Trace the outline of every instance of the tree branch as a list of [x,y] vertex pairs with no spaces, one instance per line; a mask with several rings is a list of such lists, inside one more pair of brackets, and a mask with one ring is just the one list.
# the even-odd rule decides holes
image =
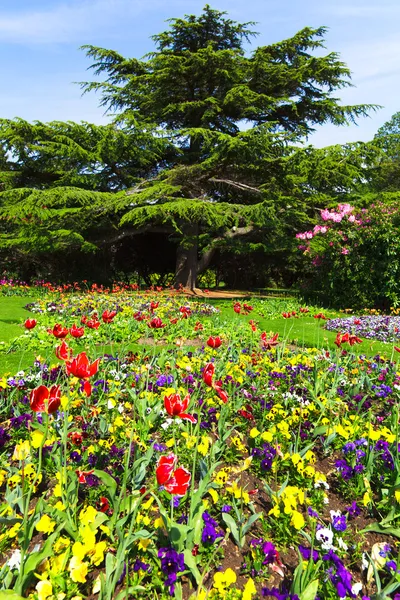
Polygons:
[[240,182],[233,181],[228,179],[210,178],[208,181],[212,183],[221,183],[234,187],[243,191],[247,191],[252,193],[261,194],[263,193],[260,189],[244,184]]
[[213,256],[218,246],[218,242],[220,242],[226,239],[231,239],[238,236],[245,235],[253,231],[254,227],[252,226],[248,226],[244,227],[235,227],[229,230],[222,236],[216,238],[212,241],[212,245],[205,251],[201,257],[198,262],[197,275],[203,271],[207,268],[210,263]]
[[135,229],[127,229],[120,232],[115,235],[115,236],[104,239],[100,239],[93,242],[95,244],[111,244],[119,241],[127,237],[130,237],[147,233],[164,233],[169,234],[174,232],[173,228],[169,228],[165,226],[153,226],[149,225]]

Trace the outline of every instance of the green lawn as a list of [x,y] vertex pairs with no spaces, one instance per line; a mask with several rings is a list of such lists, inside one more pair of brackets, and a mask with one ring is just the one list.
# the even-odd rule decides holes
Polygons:
[[[279,340],[285,340],[287,344],[295,345],[300,347],[321,347],[334,351],[336,348],[334,341],[336,337],[336,332],[328,331],[324,329],[324,321],[312,317],[307,315],[297,318],[283,319],[285,318],[265,318],[254,311],[247,316],[241,317],[248,320],[254,319],[258,325],[258,328],[265,332],[279,333]],[[363,344],[358,344],[351,350],[357,354],[364,354],[371,357],[379,354],[386,357],[391,358],[396,354],[393,349],[394,344],[370,340],[363,340]],[[221,314],[229,318],[233,317],[232,302],[228,303],[221,300],[212,300],[209,302],[220,308]],[[346,344],[342,347],[347,351],[351,348]],[[251,305],[251,298],[249,302]]]
[[[243,319],[248,321],[253,318],[257,323],[259,331],[271,332],[280,334],[279,339],[287,344],[303,347],[319,347],[335,351],[337,347],[333,344],[337,333],[330,332],[323,329],[324,322],[307,315],[297,319],[267,318],[254,311],[247,316],[234,313],[232,307],[232,301],[220,300],[210,300],[209,302],[219,307],[221,320]],[[0,297],[0,342],[5,342],[6,346],[23,332],[23,321],[33,314],[23,308],[28,303],[34,301],[33,297],[10,296],[8,297]],[[13,374],[30,366],[37,354],[34,350],[0,353],[0,375],[7,373]],[[394,357],[393,344],[387,344],[376,341],[366,340],[361,344],[357,345],[353,351],[358,354],[364,354],[371,357],[379,354],[390,358]],[[112,346],[103,346],[98,348],[98,354],[101,355],[105,353],[116,354],[120,346],[116,344]],[[135,351],[139,348],[136,344],[124,345],[123,352],[129,350]],[[350,349],[346,344],[345,349]]]

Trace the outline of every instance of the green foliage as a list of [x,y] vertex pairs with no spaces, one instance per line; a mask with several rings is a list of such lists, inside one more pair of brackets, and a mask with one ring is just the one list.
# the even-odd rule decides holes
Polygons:
[[98,91],[102,107],[117,114],[113,123],[105,126],[59,122],[30,124],[20,119],[0,121],[0,214],[7,221],[2,221],[0,246],[32,251],[31,233],[37,251],[48,251],[51,247],[91,249],[113,243],[116,228],[124,227],[121,237],[156,231],[172,237],[178,242],[176,282],[193,288],[197,274],[206,269],[218,248],[228,248],[240,236],[254,248],[288,245],[283,241],[303,223],[315,217],[314,204],[329,194],[344,193],[363,183],[363,171],[374,151],[362,144],[319,151],[298,146],[299,141],[321,123],[346,124],[367,113],[374,106],[342,106],[333,93],[350,85],[350,71],[335,52],[321,55],[326,29],[307,27],[282,42],[257,48],[247,55],[244,46],[255,34],[250,23],[238,23],[206,5],[200,16],[190,15],[169,21],[168,30],[152,37],[156,48],[142,59],[125,58],[117,52],[89,45],[84,46],[95,75],[103,79],[82,84],[84,92]]
[[374,307],[386,309],[400,306],[400,280],[399,276],[400,254],[400,230],[399,193],[363,196],[363,202],[369,201],[368,209],[353,209],[352,216],[356,220],[352,222],[345,218],[338,223],[323,223],[329,227],[327,233],[315,235],[306,248],[305,255],[308,267],[305,279],[308,290],[317,290],[321,300],[332,306],[355,308]]

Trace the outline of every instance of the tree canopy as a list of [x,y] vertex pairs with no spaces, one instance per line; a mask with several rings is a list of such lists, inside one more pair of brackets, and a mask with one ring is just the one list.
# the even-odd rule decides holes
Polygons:
[[[2,242],[18,246],[27,241],[23,220],[29,218],[29,232],[51,244],[56,237],[90,248],[144,232],[161,232],[177,240],[176,282],[193,288],[198,273],[208,265],[216,249],[231,247],[239,238],[268,246],[269,240],[284,235],[312,213],[312,199],[331,185],[334,177],[330,167],[342,150],[325,153],[299,148],[298,143],[317,126],[328,121],[340,126],[368,113],[372,106],[343,106],[334,94],[350,84],[350,71],[335,52],[320,56],[326,28],[304,28],[287,40],[246,52],[246,44],[255,36],[254,23],[238,23],[207,5],[200,16],[190,15],[169,21],[169,29],[153,37],[156,49],[141,59],[123,57],[118,52],[93,46],[84,46],[98,80],[82,84],[84,92],[98,91],[101,105],[115,118],[110,126],[71,123],[29,124],[21,120],[0,122],[3,153],[0,200],[0,214],[8,218],[1,235]],[[346,168],[336,170],[336,190],[344,191],[361,163],[353,164],[347,151]]]

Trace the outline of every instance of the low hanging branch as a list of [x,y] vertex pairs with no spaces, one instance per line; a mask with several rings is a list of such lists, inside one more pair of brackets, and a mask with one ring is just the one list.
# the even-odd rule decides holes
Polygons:
[[208,181],[212,183],[222,183],[240,190],[248,192],[262,195],[263,193],[260,189],[238,182],[227,179],[214,178],[210,178]]
[[254,226],[250,225],[251,226],[239,227],[237,228],[235,227],[228,231],[222,236],[217,237],[212,241],[212,245],[207,249],[199,260],[198,263],[197,273],[200,273],[206,269],[210,263],[213,256],[218,247],[218,243],[227,239],[231,239],[238,236],[246,235],[254,230]]

